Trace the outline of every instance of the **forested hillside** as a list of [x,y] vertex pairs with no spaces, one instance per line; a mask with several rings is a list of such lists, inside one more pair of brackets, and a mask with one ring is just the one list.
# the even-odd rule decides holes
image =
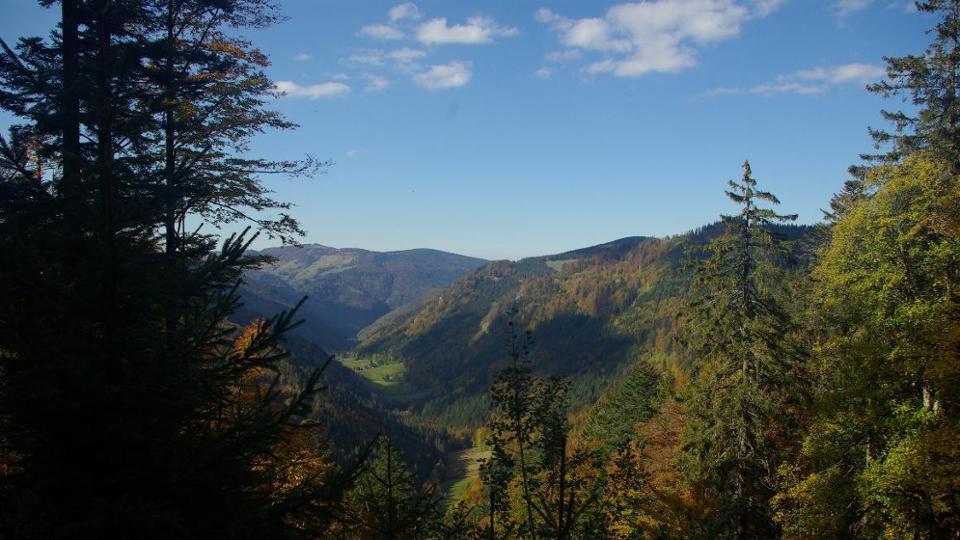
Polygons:
[[[424,422],[450,428],[475,428],[485,420],[488,410],[487,390],[507,361],[507,320],[522,322],[532,333],[531,366],[536,374],[563,376],[571,380],[573,406],[579,408],[594,402],[609,384],[642,358],[669,372],[683,368],[683,354],[676,348],[676,318],[690,286],[690,273],[682,264],[685,254],[720,234],[724,225],[717,223],[687,234],[664,239],[636,237],[555,255],[520,260],[491,262],[454,283],[423,308],[367,336],[354,351],[357,356],[378,356],[405,365],[404,382],[417,390],[402,407],[411,406]],[[808,227],[782,227],[775,229],[790,240],[793,251],[789,266],[800,271],[810,260],[814,230]]]

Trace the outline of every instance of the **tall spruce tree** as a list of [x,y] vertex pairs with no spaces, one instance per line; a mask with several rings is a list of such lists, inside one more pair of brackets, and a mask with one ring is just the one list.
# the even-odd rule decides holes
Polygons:
[[687,403],[688,417],[682,440],[686,472],[690,483],[718,506],[709,529],[711,535],[741,538],[761,538],[775,534],[767,503],[774,492],[773,478],[781,457],[777,439],[778,428],[783,424],[790,381],[788,377],[797,357],[785,341],[793,324],[777,297],[776,265],[781,256],[780,242],[769,226],[795,220],[797,215],[783,215],[759,204],[780,204],[772,193],[759,189],[748,162],[744,162],[741,182],[730,181],[726,196],[742,208],[738,214],[724,217],[726,232],[706,245],[706,257],[696,263],[691,299],[685,319],[687,336],[698,374]]
[[[537,531],[531,487],[531,476],[534,470],[531,462],[530,449],[534,434],[534,402],[533,393],[534,381],[528,364],[531,340],[531,332],[521,332],[514,320],[508,320],[509,347],[509,364],[498,376],[490,392],[493,410],[489,424],[490,437],[487,443],[493,447],[492,457],[499,462],[485,464],[485,468],[494,471],[516,466],[515,474],[519,477],[522,500],[521,508],[525,517],[518,528],[531,538],[537,538]],[[504,504],[495,500],[491,494],[491,511]],[[500,480],[500,474],[489,478]],[[500,485],[490,485],[487,489],[493,489]],[[496,517],[492,512],[491,525]]]
[[923,54],[898,57],[887,57],[886,80],[868,85],[867,90],[885,98],[900,97],[911,104],[913,110],[881,110],[882,117],[892,124],[892,129],[868,128],[878,153],[860,155],[866,163],[849,167],[850,178],[844,182],[842,190],[832,197],[829,210],[823,212],[829,221],[835,221],[851,208],[854,203],[863,199],[874,188],[866,178],[873,165],[896,162],[919,150],[925,150],[931,155],[950,164],[954,171],[960,171],[960,118],[959,86],[960,82],[960,0],[933,0],[913,2],[918,11],[939,16],[938,22],[931,30],[934,40]]
[[[227,40],[225,27],[258,20],[261,1],[146,2],[127,0],[64,0],[61,4],[62,24],[49,40],[25,37],[13,49],[3,42],[0,58],[0,106],[23,122],[0,141],[0,347],[0,392],[3,534],[10,537],[277,537],[318,528],[327,517],[322,498],[330,496],[320,455],[303,460],[300,472],[286,471],[275,462],[293,432],[314,428],[298,427],[316,388],[316,374],[299,393],[278,386],[279,340],[296,322],[286,313],[242,333],[225,321],[238,304],[236,289],[242,271],[260,262],[244,255],[253,235],[234,236],[216,250],[217,239],[181,228],[185,214],[212,224],[278,206],[267,199],[254,162],[235,153],[258,130],[287,125],[263,107],[272,87],[257,69],[265,60],[242,42]],[[172,126],[179,137],[173,141],[175,178],[170,177],[169,140],[158,136]],[[172,247],[168,227],[171,207],[181,223]],[[181,87],[208,77],[214,81],[192,94]],[[258,222],[272,232],[297,228],[282,216],[280,229]],[[209,25],[209,39],[198,39],[197,20]],[[308,436],[297,453],[317,453]],[[167,70],[160,77],[158,64],[172,58]],[[219,99],[226,109],[215,109],[208,99]],[[175,26],[181,34],[171,41],[168,32]]]

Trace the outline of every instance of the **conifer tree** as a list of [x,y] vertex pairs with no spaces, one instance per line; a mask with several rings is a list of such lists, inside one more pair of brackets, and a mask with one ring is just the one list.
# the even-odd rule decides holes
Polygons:
[[492,540],[509,537],[513,527],[509,517],[511,507],[510,503],[509,486],[514,474],[515,464],[512,456],[507,450],[507,446],[501,435],[495,432],[488,437],[486,443],[491,449],[491,456],[482,463],[479,469],[479,477],[483,486],[484,498],[483,502],[486,506],[485,522],[483,526],[483,537]]
[[[512,319],[508,324],[510,345],[509,364],[499,375],[491,391],[492,409],[487,444],[491,449],[491,457],[482,464],[481,471],[488,513],[484,537],[489,538],[508,537],[569,539],[597,533],[602,527],[601,520],[593,513],[603,488],[604,474],[596,474],[598,467],[589,452],[572,448],[569,441],[568,398],[570,388],[568,382],[560,378],[540,379],[532,375],[528,363],[530,332],[520,333]],[[510,497],[510,485],[516,485],[517,496]]]
[[687,475],[692,485],[718,504],[714,534],[744,538],[763,537],[773,534],[767,502],[773,494],[773,478],[781,457],[776,438],[778,427],[783,424],[789,388],[788,375],[797,358],[786,340],[793,323],[777,299],[775,264],[781,256],[778,238],[768,229],[769,225],[796,220],[796,215],[780,215],[760,203],[780,204],[774,195],[759,188],[748,163],[744,163],[741,182],[730,181],[726,196],[742,208],[738,215],[724,216],[726,231],[706,246],[707,257],[696,263],[692,295],[685,322],[691,352],[696,360],[698,376],[687,402],[688,420],[682,441]]
[[[262,70],[270,63],[263,53],[231,30],[238,28],[265,28],[279,21],[278,7],[270,0],[233,0],[215,3],[205,0],[156,0],[142,3],[152,24],[145,53],[144,90],[137,105],[150,112],[149,135],[142,150],[156,155],[145,172],[155,178],[163,205],[163,229],[165,250],[175,252],[185,236],[183,220],[188,213],[199,215],[214,225],[236,221],[253,221],[264,233],[288,242],[303,234],[296,221],[285,212],[291,204],[273,199],[258,177],[271,174],[298,175],[324,165],[311,159],[300,161],[280,161],[248,157],[250,137],[267,129],[287,130],[296,126],[264,105],[274,95],[273,86]],[[278,216],[263,215],[264,211],[280,211]]]
[[[510,348],[508,353],[510,363],[498,376],[490,392],[494,412],[489,426],[491,435],[488,443],[493,446],[493,456],[499,459],[501,468],[507,467],[510,462],[518,469],[516,473],[519,477],[525,518],[522,527],[531,538],[537,538],[530,478],[533,471],[529,454],[534,429],[532,416],[534,404],[531,391],[534,383],[528,363],[528,359],[531,340],[529,331],[522,334],[518,331],[515,321],[509,320],[508,327]],[[507,448],[515,449],[515,457],[513,452]]]
[[432,538],[442,517],[434,483],[423,489],[418,488],[415,476],[406,467],[401,453],[386,436],[380,436],[372,455],[360,473],[352,490],[348,493],[342,520],[345,537],[358,539],[409,540]]
[[[164,250],[170,191],[161,172],[170,163],[158,151],[157,122],[172,107],[157,106],[156,39],[169,20],[159,17],[161,3],[126,0],[66,0],[61,4],[62,24],[49,40],[26,38],[0,53],[0,106],[23,122],[0,141],[0,332],[0,445],[4,453],[3,501],[2,535],[13,537],[275,537],[318,530],[329,515],[325,503],[334,491],[312,437],[301,437],[296,472],[274,461],[279,453],[292,451],[291,436],[316,429],[302,424],[317,385],[315,374],[299,392],[279,387],[280,338],[296,324],[292,314],[282,314],[243,333],[226,321],[238,304],[237,286],[242,272],[261,261],[243,254],[255,235],[245,233],[220,243],[215,237],[178,230],[178,250]],[[240,171],[225,139],[244,140],[261,128],[282,127],[264,107],[271,85],[237,64],[249,53],[259,67],[263,62],[240,44],[211,39],[199,47],[217,59],[198,62],[178,74],[180,82],[214,74],[217,61],[227,72],[213,77],[231,114],[190,117],[192,131],[175,159],[190,166],[200,132],[210,137],[213,153],[202,169],[177,169],[190,178],[188,193],[177,195],[177,209],[214,224],[219,216],[203,206],[228,201],[217,193],[238,194],[230,202],[238,211],[270,208],[261,197],[265,190],[253,170]],[[231,12],[238,2],[177,3],[206,13]],[[244,18],[209,18],[213,36],[224,36],[224,24],[243,24]],[[188,109],[195,96],[180,92],[176,110]],[[250,90],[238,95],[232,83]],[[232,51],[216,56],[217,46]],[[201,99],[197,110],[210,110]]]
[[890,144],[889,153],[879,156],[867,156],[889,161],[895,161],[918,150],[927,149],[940,159],[946,159],[957,171],[960,164],[957,159],[960,154],[960,71],[960,0],[930,0],[916,2],[917,9],[921,12],[939,15],[939,20],[930,32],[935,38],[924,54],[886,58],[888,79],[868,86],[868,90],[884,97],[900,96],[909,100],[916,109],[916,113],[882,110],[883,117],[894,125],[894,131],[878,130],[869,131],[879,146]]

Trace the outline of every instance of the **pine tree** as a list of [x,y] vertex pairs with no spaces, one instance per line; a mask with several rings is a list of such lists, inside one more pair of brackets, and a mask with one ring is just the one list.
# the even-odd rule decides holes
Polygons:
[[495,432],[490,434],[485,443],[491,448],[491,456],[482,463],[479,469],[479,477],[483,487],[484,497],[483,503],[486,507],[486,514],[483,526],[483,538],[494,540],[498,538],[508,538],[513,528],[509,518],[511,508],[509,492],[509,486],[514,474],[515,464],[512,456],[507,450],[506,442],[501,434]]
[[371,458],[362,469],[352,490],[348,493],[343,516],[341,521],[346,537],[355,539],[412,540],[430,538],[435,533],[442,515],[434,483],[423,489],[419,488],[414,474],[407,469],[401,453],[386,436],[380,436]]
[[[159,85],[152,71],[158,34],[168,20],[157,17],[160,3],[125,0],[64,0],[61,29],[48,40],[27,38],[0,54],[0,106],[22,121],[0,140],[0,326],[0,448],[3,452],[2,534],[13,537],[274,537],[319,529],[329,516],[326,501],[337,488],[329,482],[313,436],[295,436],[316,431],[302,420],[316,391],[316,373],[300,391],[280,387],[277,365],[285,356],[278,343],[295,324],[292,313],[282,314],[243,333],[226,321],[238,304],[237,287],[241,274],[261,261],[243,254],[255,236],[247,233],[226,239],[218,250],[216,237],[179,230],[178,250],[164,249],[169,193],[161,172],[167,164],[154,128],[166,109],[154,106]],[[263,210],[263,188],[255,177],[230,170],[233,148],[221,145],[227,137],[242,141],[258,129],[277,126],[263,106],[271,85],[220,57],[235,77],[217,81],[223,94],[236,97],[229,115],[191,118],[194,138],[205,132],[218,152],[196,179],[211,183],[178,198],[178,205],[194,196],[224,203],[215,193],[240,193],[231,203],[236,209]],[[177,208],[210,224],[219,218],[195,205]],[[235,2],[196,2],[210,12],[230,12]],[[194,64],[181,78],[194,78],[212,71],[211,62]],[[298,471],[275,462],[278,453],[298,454]],[[208,19],[218,36],[224,24],[243,24],[243,18]],[[229,84],[250,85],[249,94],[233,94]],[[178,94],[178,110],[190,106],[190,94]],[[176,158],[191,163],[189,143]],[[213,40],[200,48],[229,45]],[[210,174],[215,166],[224,167],[223,175]],[[245,55],[241,47],[227,55]]]
[[[185,239],[184,220],[187,213],[198,215],[214,225],[236,221],[253,221],[262,232],[288,242],[303,234],[297,222],[284,212],[292,205],[271,198],[258,177],[270,174],[299,175],[325,165],[309,158],[303,161],[278,161],[248,157],[250,137],[265,130],[287,130],[296,126],[264,106],[274,94],[273,86],[262,70],[269,64],[267,57],[249,42],[235,36],[233,28],[265,28],[279,20],[278,8],[271,0],[232,0],[222,3],[194,0],[154,0],[143,4],[152,25],[145,57],[144,92],[138,105],[150,113],[150,134],[144,139],[148,145],[141,150],[155,155],[145,172],[156,179],[163,206],[164,243],[166,251],[176,251]],[[264,211],[277,211],[279,215],[271,216]]]
[[938,159],[946,159],[957,172],[960,163],[960,103],[958,94],[960,82],[960,0],[930,0],[916,2],[917,10],[940,16],[932,31],[935,38],[923,55],[913,55],[886,58],[888,80],[868,86],[868,90],[884,97],[901,96],[909,100],[917,110],[915,114],[899,111],[882,111],[884,118],[894,124],[894,131],[874,130],[869,131],[879,146],[890,144],[889,153],[878,156],[866,156],[888,161],[896,161],[920,149],[930,150]]
[[488,442],[493,449],[493,457],[499,459],[499,468],[515,465],[519,477],[525,518],[521,529],[534,540],[538,536],[534,516],[534,505],[531,493],[531,475],[533,471],[529,453],[534,429],[532,416],[534,403],[531,391],[534,383],[528,363],[531,339],[530,332],[520,333],[514,320],[509,320],[508,327],[510,348],[508,354],[510,363],[498,376],[490,392],[493,411],[489,426],[490,438]]
[[[510,364],[500,372],[491,390],[492,408],[486,443],[491,449],[491,456],[480,468],[487,501],[486,538],[509,537],[566,539],[594,535],[602,526],[599,517],[594,515],[606,475],[596,473],[600,468],[589,452],[571,447],[569,439],[569,383],[561,378],[540,379],[531,374],[528,360],[531,332],[520,333],[514,320],[509,320],[508,325],[510,346],[508,355]],[[510,485],[516,485],[516,496],[510,497]]]
[[719,505],[713,534],[728,534],[738,538],[763,537],[774,533],[767,504],[773,493],[773,477],[781,458],[776,437],[785,416],[790,372],[797,358],[786,341],[793,323],[776,296],[776,263],[783,257],[778,239],[768,226],[797,219],[795,215],[781,215],[759,203],[780,204],[773,194],[759,189],[748,162],[743,164],[744,173],[741,182],[730,181],[727,197],[742,208],[738,215],[724,216],[726,233],[707,244],[707,258],[696,262],[692,297],[685,321],[691,352],[696,360],[698,375],[687,402],[688,420],[682,441],[688,480]]

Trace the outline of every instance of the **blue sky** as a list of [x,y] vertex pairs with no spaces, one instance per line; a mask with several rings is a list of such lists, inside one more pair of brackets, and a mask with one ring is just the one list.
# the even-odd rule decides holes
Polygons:
[[[653,0],[633,3],[534,0],[385,2],[349,0],[286,0],[281,3],[288,20],[275,27],[246,34],[273,59],[269,73],[286,94],[274,106],[300,125],[298,131],[260,136],[252,148],[262,156],[281,159],[312,155],[337,162],[326,174],[313,179],[267,180],[279,198],[297,203],[294,213],[309,232],[306,241],[333,246],[388,250],[429,247],[489,258],[515,258],[563,251],[633,235],[665,235],[683,232],[733,210],[722,193],[726,180],[739,176],[742,160],[750,159],[756,177],[783,201],[783,211],[799,213],[801,222],[814,223],[859,153],[872,150],[866,127],[882,125],[880,107],[897,107],[865,92],[862,87],[882,74],[882,57],[923,51],[932,19],[912,10],[907,0]],[[57,15],[29,0],[6,0],[0,36],[9,42],[22,35],[47,33]]]

